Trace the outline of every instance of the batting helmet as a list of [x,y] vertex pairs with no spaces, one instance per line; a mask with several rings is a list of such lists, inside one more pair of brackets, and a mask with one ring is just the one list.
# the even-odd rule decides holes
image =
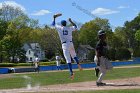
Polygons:
[[98,36],[106,34],[105,31],[101,30],[98,31]]

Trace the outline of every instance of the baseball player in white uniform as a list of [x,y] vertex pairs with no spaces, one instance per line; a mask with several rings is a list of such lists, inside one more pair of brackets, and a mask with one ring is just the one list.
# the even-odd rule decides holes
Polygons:
[[80,64],[79,63],[78,57],[76,55],[72,39],[72,32],[77,30],[77,28],[76,24],[72,22],[71,18],[69,18],[69,22],[73,25],[69,27],[67,26],[67,22],[64,20],[61,21],[61,25],[57,25],[55,22],[56,17],[63,15],[61,14],[57,14],[53,16],[54,19],[52,24],[56,29],[59,35],[62,45],[63,53],[69,68],[70,74],[72,81],[74,78],[74,73],[72,69],[71,58],[72,56],[73,60],[77,63],[79,69],[82,70],[82,68]]
[[35,57],[34,62],[35,68],[35,72],[38,72],[39,74],[39,58],[37,57]]
[[61,57],[57,55],[56,58],[56,65],[58,70],[62,70],[60,66],[61,58]]

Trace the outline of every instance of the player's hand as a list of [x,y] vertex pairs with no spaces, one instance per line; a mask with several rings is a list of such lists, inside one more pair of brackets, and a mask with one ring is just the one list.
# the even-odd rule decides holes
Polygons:
[[71,18],[67,19],[71,22],[72,22]]

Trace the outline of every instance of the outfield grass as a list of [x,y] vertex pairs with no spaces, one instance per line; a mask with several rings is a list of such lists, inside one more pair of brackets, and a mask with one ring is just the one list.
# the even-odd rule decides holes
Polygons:
[[[56,92],[49,92],[50,93],[140,93],[140,89],[124,89],[122,90],[101,90],[93,91],[95,90],[91,91],[70,91]],[[38,92],[41,93],[46,93],[44,92]],[[29,93],[33,93],[35,92],[31,92]],[[47,92],[47,93],[48,93],[48,92]]]
[[[72,79],[71,81],[69,77],[69,73],[68,71],[52,72],[42,72],[38,74],[39,73],[35,73],[19,74],[12,74],[12,76],[7,78],[0,78],[0,89],[9,89],[16,88],[27,87],[27,84],[31,84],[31,86],[35,86],[39,85],[41,86],[48,85],[59,84],[63,84],[77,82],[91,81],[95,81],[97,79],[94,75],[94,71],[92,70],[85,70],[83,71],[75,71],[75,78],[72,82]],[[140,76],[139,72],[140,67],[136,67],[138,68],[119,68],[113,69],[113,70],[108,72],[105,78],[106,80],[113,79],[119,79],[131,77],[135,77]]]
[[[104,90],[90,91],[77,91],[63,92],[49,92],[52,93],[140,93],[140,89],[130,89],[132,90],[128,89],[123,89],[125,90]],[[43,93],[42,91],[41,93]]]

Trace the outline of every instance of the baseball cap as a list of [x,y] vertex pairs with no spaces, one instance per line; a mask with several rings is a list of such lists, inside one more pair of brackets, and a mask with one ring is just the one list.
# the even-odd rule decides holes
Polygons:
[[66,20],[62,20],[61,23],[63,26],[66,26]]

